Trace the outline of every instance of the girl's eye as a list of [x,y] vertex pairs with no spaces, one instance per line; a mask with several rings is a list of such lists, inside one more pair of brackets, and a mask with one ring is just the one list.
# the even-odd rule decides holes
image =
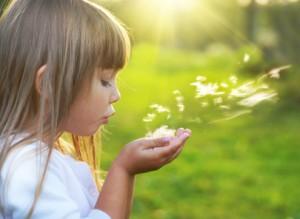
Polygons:
[[106,87],[107,87],[111,86],[110,82],[103,80],[101,80],[101,84]]

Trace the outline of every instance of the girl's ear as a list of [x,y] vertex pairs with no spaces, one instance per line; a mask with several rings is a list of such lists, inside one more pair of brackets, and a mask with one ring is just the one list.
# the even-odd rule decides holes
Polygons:
[[35,86],[36,90],[40,96],[41,92],[41,87],[42,79],[46,70],[46,65],[42,65],[44,66],[41,66],[38,70],[36,74],[35,82]]

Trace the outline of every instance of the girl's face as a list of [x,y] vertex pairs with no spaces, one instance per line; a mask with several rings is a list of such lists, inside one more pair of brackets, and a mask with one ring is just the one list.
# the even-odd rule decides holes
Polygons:
[[112,104],[116,102],[120,99],[120,94],[117,87],[116,82],[116,74],[115,70],[109,69],[97,71],[91,83],[90,92],[88,89],[87,83],[84,84],[82,89],[79,93],[73,104],[71,105],[70,112],[67,117],[63,119],[62,125],[61,127],[62,131],[70,132],[76,135],[82,136],[86,136],[94,134],[101,125],[108,123],[108,118],[114,114],[114,109]]

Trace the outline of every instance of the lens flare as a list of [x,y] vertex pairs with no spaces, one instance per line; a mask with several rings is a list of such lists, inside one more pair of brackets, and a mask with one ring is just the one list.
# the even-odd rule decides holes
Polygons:
[[197,2],[196,0],[154,0],[153,2],[154,4],[158,4],[161,9],[167,11],[185,11],[193,9],[193,8]]

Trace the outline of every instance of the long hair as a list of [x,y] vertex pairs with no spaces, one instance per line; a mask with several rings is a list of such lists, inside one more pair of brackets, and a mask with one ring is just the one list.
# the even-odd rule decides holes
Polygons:
[[[27,217],[31,217],[41,191],[52,150],[55,148],[64,153],[69,153],[68,147],[76,158],[87,162],[96,173],[98,162],[97,164],[96,146],[94,136],[72,136],[73,146],[56,138],[62,133],[56,133],[62,120],[68,113],[72,104],[82,87],[84,82],[90,83],[97,69],[112,69],[119,70],[126,64],[130,51],[130,42],[127,32],[121,23],[109,12],[100,6],[85,0],[15,0],[6,5],[6,10],[1,10],[0,27],[0,136],[1,140],[0,151],[0,172],[9,153],[14,149],[33,141],[47,139],[47,148],[37,148],[39,155],[44,149],[48,152],[45,166],[34,195],[34,200]],[[42,78],[40,95],[36,90],[35,81],[37,72],[43,65],[47,66]],[[16,142],[14,140],[17,133],[27,133],[26,137]]]

